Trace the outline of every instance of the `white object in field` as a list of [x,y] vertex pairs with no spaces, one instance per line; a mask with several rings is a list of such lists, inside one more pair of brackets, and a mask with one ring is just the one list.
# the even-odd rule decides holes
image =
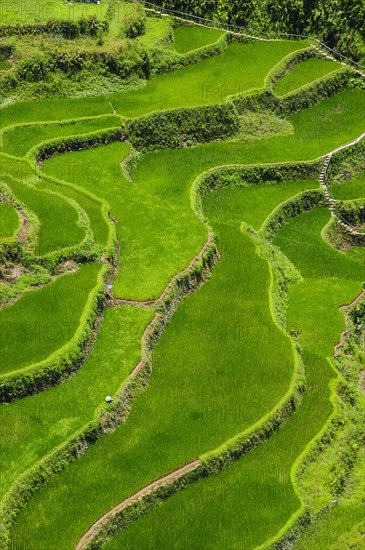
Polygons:
[[113,400],[111,396],[107,396],[106,395],[105,400],[107,403],[111,403]]

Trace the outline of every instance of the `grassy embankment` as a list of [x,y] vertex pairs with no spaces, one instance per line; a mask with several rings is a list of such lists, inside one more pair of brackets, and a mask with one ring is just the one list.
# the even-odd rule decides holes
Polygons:
[[141,299],[148,299],[159,296],[173,274],[186,265],[191,257],[197,253],[206,239],[206,230],[191,211],[189,198],[192,182],[202,172],[217,165],[235,163],[263,163],[313,159],[325,153],[359,135],[363,130],[363,121],[358,116],[359,109],[363,109],[365,104],[365,93],[359,90],[347,90],[320,104],[290,117],[295,130],[294,135],[256,141],[211,143],[187,149],[157,151],[144,155],[134,172],[132,184],[124,179],[120,170],[120,160],[129,153],[128,144],[116,144],[96,149],[55,157],[45,162],[44,173],[82,186],[103,198],[110,204],[112,214],[118,219],[117,232],[121,247],[121,268],[115,280],[114,293],[118,296]]
[[5,203],[0,203],[0,239],[11,237],[15,234],[20,225],[20,221],[19,216],[15,208],[9,204]]
[[[275,242],[288,256],[300,270],[305,280],[291,288],[289,295],[288,329],[300,331],[307,382],[307,387],[301,407],[285,425],[267,442],[217,476],[202,480],[176,495],[121,533],[106,547],[111,550],[118,548],[135,548],[143,544],[144,548],[170,548],[177,544],[181,547],[235,548],[238,540],[241,548],[254,548],[276,534],[301,504],[293,488],[291,474],[300,455],[311,440],[321,429],[332,411],[329,384],[336,375],[326,359],[333,354],[333,348],[344,326],[343,314],[337,309],[340,305],[351,301],[360,290],[363,276],[363,267],[358,263],[335,251],[321,239],[321,229],[329,220],[328,210],[317,208],[311,212],[298,216],[280,231]],[[215,209],[221,209],[223,220],[231,211],[216,196]]]
[[[20,541],[24,535],[23,526],[27,525],[28,539],[38,546],[46,546],[59,530],[57,518],[66,498],[72,522],[65,519],[60,547],[71,547],[90,523],[111,505],[160,475],[217,446],[225,440],[246,428],[270,410],[286,391],[293,373],[294,361],[291,344],[273,322],[269,305],[269,291],[270,277],[266,261],[257,257],[254,243],[240,232],[241,219],[252,211],[251,204],[258,203],[256,214],[262,221],[274,206],[297,192],[317,184],[313,182],[289,182],[260,187],[250,187],[244,190],[249,201],[230,201],[227,218],[212,221],[222,255],[210,281],[198,292],[183,301],[153,353],[153,372],[149,388],[135,403],[127,423],[89,449],[85,455],[50,481],[48,487],[36,496],[21,516],[15,528],[14,541]],[[272,188],[273,192],[268,203],[264,199],[264,194]],[[83,499],[82,512],[75,517],[74,509],[80,510],[80,499]],[[89,495],[86,503],[84,498],[85,492]],[[257,383],[258,379],[268,382]],[[249,221],[256,223],[255,217]]]
[[341,64],[335,61],[328,61],[324,59],[315,58],[311,58],[294,66],[286,75],[277,82],[274,91],[276,95],[281,96],[287,93],[289,93],[330,73],[341,68]]

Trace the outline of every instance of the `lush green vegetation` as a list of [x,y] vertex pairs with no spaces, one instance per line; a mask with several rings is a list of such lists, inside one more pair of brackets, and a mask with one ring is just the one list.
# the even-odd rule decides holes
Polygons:
[[[0,239],[4,232],[0,248],[0,299],[1,375],[15,375],[13,388],[1,385],[2,399],[28,395],[3,406],[0,464],[2,475],[0,514],[5,513],[12,548],[72,548],[91,525],[113,505],[163,475],[198,457],[205,461],[214,449],[227,450],[233,437],[258,426],[292,388],[298,372],[304,370],[306,386],[302,402],[290,418],[275,417],[280,429],[265,435],[254,432],[255,449],[229,466],[226,452],[220,455],[223,472],[197,481],[121,532],[108,546],[112,548],[255,548],[287,529],[296,514],[306,506],[314,513],[336,496],[339,506],[327,511],[298,540],[299,547],[324,547],[327,535],[332,544],[355,545],[361,538],[360,508],[355,479],[361,464],[354,450],[344,469],[332,468],[327,456],[339,454],[340,434],[322,439],[329,450],[297,477],[306,452],[336,408],[341,432],[352,442],[349,426],[354,417],[333,395],[336,372],[329,360],[346,324],[340,306],[355,299],[364,281],[363,246],[352,247],[335,229],[327,207],[312,206],[320,201],[319,182],[320,157],[364,132],[365,92],[354,78],[341,93],[331,79],[307,96],[311,106],[279,119],[279,99],[261,91],[308,42],[291,40],[236,42],[218,31],[201,27],[179,26],[168,17],[148,17],[140,4],[104,0],[101,6],[74,4],[73,19],[15,29],[28,35],[0,36],[0,56],[14,64],[14,72],[0,76],[4,107],[0,107],[1,151],[1,192],[23,208],[28,220],[18,238],[19,216],[13,207],[0,202]],[[206,243],[209,229],[221,255],[207,281],[207,264],[198,262],[175,292],[183,299],[175,312],[173,292],[155,304],[132,301],[156,299]],[[317,59],[298,62],[276,85],[275,94],[300,88],[339,68],[339,64]],[[351,318],[350,366],[338,362],[345,399],[354,400],[361,353],[361,303]],[[356,146],[354,168],[349,157],[329,189],[339,199],[363,198],[364,175],[345,181],[351,171],[360,173],[362,146]],[[284,30],[295,8],[289,3],[267,14],[258,1],[246,21],[251,30]],[[181,3],[183,10],[216,11],[216,17],[238,22],[247,8],[223,2]],[[61,369],[34,381],[22,392],[26,367],[42,361]],[[229,101],[239,93],[252,94],[255,112],[237,112]],[[105,403],[105,395],[116,396],[141,358],[146,369],[130,382],[125,393],[111,404]],[[35,152],[39,147],[61,137],[59,148],[46,150],[35,167]],[[81,9],[100,9],[100,19],[78,19]],[[278,231],[271,245],[264,235],[269,217]],[[218,188],[198,200],[199,183]],[[147,381],[149,350],[152,354],[152,375]],[[317,479],[324,489],[318,498],[314,495]],[[8,529],[0,525],[0,547]],[[133,401],[129,417],[123,422],[124,410]],[[48,97],[20,103],[19,97]],[[304,7],[296,5],[299,26]],[[123,132],[101,130],[123,126]],[[129,305],[114,298],[132,299]]]
[[4,71],[10,69],[12,67],[11,63],[6,60],[0,59],[0,71]]
[[[363,267],[330,248],[321,238],[321,229],[329,218],[329,212],[323,209],[316,209],[311,212],[300,215],[281,230],[275,241],[301,270],[304,280],[292,288],[289,294],[288,329],[298,331],[304,350],[303,358],[305,369],[307,390],[300,408],[286,424],[266,443],[228,468],[217,476],[202,480],[172,497],[162,506],[156,508],[149,514],[118,535],[108,548],[154,548],[158,546],[169,548],[177,541],[180,546],[221,548],[223,544],[227,547],[234,548],[238,539],[242,548],[253,548],[275,535],[300,505],[299,500],[292,487],[291,471],[296,460],[306,446],[321,428],[331,412],[329,383],[335,376],[334,370],[328,365],[327,356],[331,355],[344,324],[343,318],[337,306],[350,301],[360,291],[363,274]],[[227,208],[228,218],[231,211]]]
[[96,284],[96,277],[100,269],[98,264],[86,264],[74,273],[62,276],[52,283],[38,290],[27,292],[12,305],[7,306],[0,310],[1,344],[1,374],[15,371],[45,359],[68,342],[73,336],[77,328],[89,294]]
[[83,117],[88,117],[105,114],[111,115],[113,111],[107,97],[89,97],[87,98],[64,98],[44,99],[36,101],[19,102],[7,107],[0,107],[0,129],[20,123],[31,122],[51,121],[68,120]]
[[[159,296],[175,272],[183,268],[201,247],[206,239],[206,230],[192,212],[189,203],[185,200],[187,184],[186,179],[182,187],[170,190],[169,197],[164,194],[169,183],[164,177],[162,184],[151,187],[151,179],[144,177],[132,184],[124,179],[120,169],[120,160],[130,152],[130,145],[117,143],[100,149],[94,149],[55,157],[45,163],[45,173],[79,185],[105,199],[110,205],[113,216],[120,222],[116,226],[117,233],[121,248],[120,269],[114,281],[114,295],[132,298],[147,299]],[[153,169],[153,173],[157,179],[160,164]],[[153,160],[146,170],[151,170]]]
[[48,253],[71,245],[78,244],[83,238],[85,234],[85,230],[78,224],[78,214],[75,208],[61,196],[44,191],[38,190],[30,184],[17,180],[8,178],[4,180],[16,197],[37,216],[39,223],[39,228],[37,240],[36,254],[40,256]]
[[55,0],[51,2],[44,0],[39,0],[36,4],[31,0],[14,0],[16,1],[2,3],[0,22],[1,25],[18,24],[27,24],[42,23],[51,20],[60,20],[73,21],[77,19],[93,16],[103,17],[107,6],[107,0],[102,0],[100,5],[93,3],[88,4],[80,3],[66,3],[61,0]]
[[263,86],[265,76],[270,69],[287,54],[303,47],[303,43],[292,41],[283,41],[274,43],[260,44],[255,42],[242,44],[232,43],[221,55],[206,59],[199,64],[191,65],[174,72],[160,75],[147,81],[146,86],[138,91],[115,95],[111,96],[111,101],[118,114],[133,117],[153,111],[163,110],[181,107],[190,107],[203,104],[211,104],[223,102],[227,96],[250,90]]
[[107,245],[110,232],[110,228],[107,221],[103,215],[101,203],[95,198],[85,193],[79,188],[72,187],[69,185],[60,185],[53,182],[52,180],[39,180],[37,188],[44,189],[59,193],[76,201],[86,213],[89,219],[91,229],[96,243],[102,246],[106,246]]
[[337,70],[342,67],[338,62],[332,61],[328,61],[324,59],[312,58],[294,66],[289,72],[289,73],[279,80],[275,87],[275,93],[280,96],[293,91],[305,85],[314,81],[335,70]]
[[244,2],[237,0],[204,0],[198,4],[191,0],[156,0],[156,4],[184,12],[200,16],[216,17],[222,21],[241,26],[250,32],[273,36],[277,33],[288,33],[312,35],[326,42],[328,46],[338,48],[345,54],[363,60],[365,51],[365,39],[363,27],[363,23],[365,16],[365,8],[363,2],[339,0],[335,3],[330,0],[274,0],[270,2],[263,0],[248,0]]
[[0,239],[7,237],[11,237],[14,235],[20,224],[19,216],[17,212],[14,207],[9,204],[5,203],[0,203]]
[[[270,310],[268,289],[270,277],[266,261],[257,257],[254,243],[240,232],[241,217],[247,213],[247,221],[260,225],[264,220],[270,207],[262,200],[264,190],[248,187],[231,196],[224,190],[223,212],[216,194],[208,197],[206,214],[214,219],[213,227],[218,236],[221,259],[214,271],[212,278],[199,292],[184,300],[157,346],[153,356],[153,372],[149,388],[135,404],[127,423],[99,442],[82,457],[51,481],[47,489],[34,499],[20,520],[14,538],[21,540],[25,526],[37,546],[47,546],[58,530],[57,519],[67,500],[68,505],[62,513],[74,521],[66,521],[62,547],[71,547],[91,522],[114,502],[127,496],[149,481],[207,451],[246,428],[269,411],[286,392],[294,369],[294,358],[291,343],[273,322]],[[313,186],[313,182],[287,182],[266,187],[275,189],[271,202],[272,207],[304,188]],[[245,197],[253,202],[261,196],[261,206],[252,218]],[[163,441],[164,453],[155,453],[156,445]],[[82,502],[82,511],[75,520],[75,511],[79,510]],[[84,501],[85,490],[89,495],[88,503]],[[228,368],[231,376],[225,375]]]
[[[365,104],[365,93],[360,90],[347,90],[320,104],[290,117],[295,130],[294,135],[244,142],[237,141],[205,144],[192,148],[151,152],[143,156],[133,174],[133,184],[125,180],[120,170],[120,160],[129,153],[129,145],[116,143],[100,149],[94,149],[55,157],[45,162],[44,169],[46,174],[80,185],[107,200],[115,217],[119,220],[117,231],[121,246],[121,268],[115,280],[115,294],[119,296],[142,299],[158,297],[175,272],[184,267],[205,242],[207,232],[191,210],[189,196],[192,183],[201,172],[217,165],[235,163],[262,163],[316,158],[361,133],[363,124],[357,113]],[[318,126],[318,120],[324,122]]]
[[165,44],[170,42],[172,37],[172,20],[169,18],[161,18],[161,19],[149,17],[146,20],[146,32],[139,38],[139,42],[144,46],[149,49],[159,47],[161,43]]
[[[19,400],[6,407],[2,412],[1,452],[1,460],[3,475],[0,495],[3,496],[18,476],[48,452],[64,441],[91,420],[98,409],[102,405],[106,395],[114,395],[139,360],[142,333],[153,312],[129,307],[107,309],[95,346],[79,372],[64,383],[34,396]],[[23,452],[17,452],[21,443]]]
[[104,128],[116,127],[120,126],[120,118],[111,116],[109,117],[104,117],[87,120],[80,122],[75,122],[68,124],[51,124],[42,126],[38,125],[30,126],[17,126],[3,134],[3,138],[2,151],[11,155],[23,157],[36,145],[45,141],[60,137],[83,134],[95,131]]
[[174,45],[176,50],[180,53],[185,53],[188,51],[199,48],[208,44],[215,42],[223,33],[222,31],[202,27],[186,26],[179,26],[174,28]]
[[333,198],[342,200],[346,200],[362,198],[365,196],[365,172],[357,177],[351,180],[345,181],[343,183],[331,185],[330,188],[330,193]]
[[1,127],[21,122],[28,122],[40,120],[58,120],[112,113],[111,103],[119,115],[135,116],[163,109],[218,103],[223,101],[226,96],[262,86],[267,72],[288,53],[304,47],[302,42],[284,41],[261,45],[257,43],[232,44],[218,57],[205,59],[201,63],[189,66],[171,73],[159,75],[149,80],[141,90],[114,94],[107,98],[92,97],[73,99],[42,99],[36,102],[25,102],[1,109]]

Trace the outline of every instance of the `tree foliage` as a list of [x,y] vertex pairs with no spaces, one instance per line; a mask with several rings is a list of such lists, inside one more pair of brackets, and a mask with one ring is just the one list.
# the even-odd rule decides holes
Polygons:
[[198,3],[194,0],[154,0],[163,7],[205,17],[213,17],[219,20],[244,27],[252,32],[301,34],[314,36],[322,40],[328,45],[357,60],[361,59],[365,60],[365,0],[204,0]]

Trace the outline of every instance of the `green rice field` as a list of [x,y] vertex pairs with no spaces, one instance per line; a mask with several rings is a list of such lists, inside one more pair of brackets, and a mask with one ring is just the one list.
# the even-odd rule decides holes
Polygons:
[[[17,65],[26,43],[38,51],[40,67],[51,40],[67,71],[53,65],[45,78],[27,82],[40,87],[36,98],[25,101],[10,78],[0,113],[0,467],[0,548],[16,550],[61,550],[94,548],[140,550],[186,550],[287,548],[328,550],[363,547],[364,528],[361,431],[364,407],[364,239],[358,227],[342,227],[325,196],[320,176],[326,155],[365,133],[365,88],[359,75],[337,84],[341,63],[314,56],[302,61],[310,40],[253,40],[225,34],[221,29],[185,24],[128,2],[75,3],[39,2],[35,9],[28,0],[2,6],[0,25],[32,25],[56,19],[65,23],[95,16],[108,24],[94,35],[69,39],[36,31],[11,36],[6,53]],[[331,199],[346,201],[365,199],[363,140],[333,156],[339,175],[328,180]],[[233,133],[220,116],[216,121],[218,138],[210,138],[201,107],[222,105],[232,103]],[[196,460],[200,467],[188,481],[162,489],[163,499],[154,488],[146,509],[144,503],[151,486]],[[309,95],[306,108],[299,103],[284,118],[277,102],[287,93]],[[136,149],[130,122],[157,112],[162,118],[144,119],[144,148]],[[86,92],[79,87],[102,57],[106,63]],[[251,95],[251,107],[237,113],[237,97]],[[143,497],[119,514],[123,502],[140,490]],[[54,83],[65,78],[76,85],[55,93]],[[143,63],[144,70],[127,77],[128,63]],[[113,64],[113,73],[102,96],[99,85]],[[48,155],[40,162],[36,153],[46,145]],[[197,121],[182,109],[196,107]],[[266,86],[281,73],[272,93]],[[122,128],[118,136],[107,129]],[[90,535],[89,547],[82,537]]]
[[341,66],[338,62],[317,58],[311,58],[293,67],[289,72],[289,73],[279,80],[275,87],[275,93],[279,96],[289,93],[326,75],[341,68]]
[[[25,293],[21,298],[12,305],[3,308],[0,313],[1,338],[2,342],[1,361],[1,374],[18,370],[45,359],[68,342],[73,336],[78,326],[88,296],[96,284],[96,277],[101,267],[96,265],[85,265],[76,272],[59,278],[54,282],[38,290]],[[78,295],[78,301],[73,298]]]
[[207,45],[213,43],[219,39],[224,33],[218,30],[201,27],[178,26],[178,27],[174,29],[174,44],[175,48],[178,53],[184,53]]
[[14,207],[9,204],[5,203],[0,203],[0,239],[11,237],[14,235],[20,224],[19,216],[17,212]]

